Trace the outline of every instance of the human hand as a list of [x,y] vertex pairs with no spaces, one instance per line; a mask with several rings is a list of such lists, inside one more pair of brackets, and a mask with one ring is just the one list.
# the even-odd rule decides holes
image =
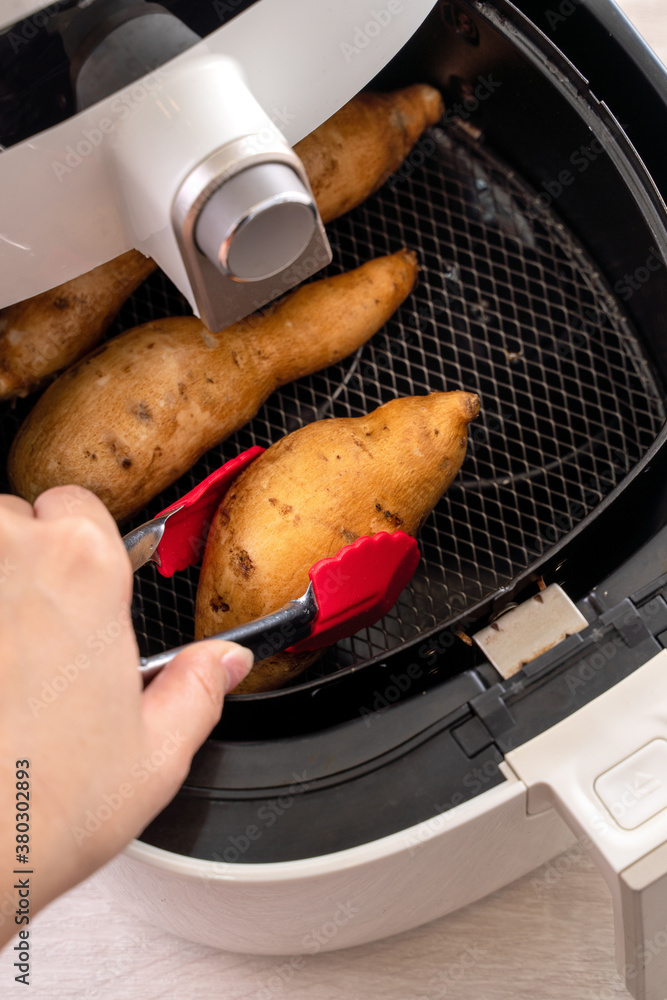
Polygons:
[[[4,844],[0,944],[15,932],[16,868],[30,869],[30,910],[31,914],[84,878],[124,848],[172,798],[187,775],[192,756],[219,720],[224,693],[238,685],[252,665],[252,653],[236,644],[212,640],[185,648],[143,691],[138,665],[138,652],[130,617],[133,572],[116,526],[104,505],[91,493],[79,487],[59,487],[42,494],[33,506],[14,496],[0,496],[0,681],[3,689],[0,710],[0,842]],[[26,862],[13,861],[17,816],[15,812],[17,762],[29,761],[29,835],[16,848],[25,848]]]

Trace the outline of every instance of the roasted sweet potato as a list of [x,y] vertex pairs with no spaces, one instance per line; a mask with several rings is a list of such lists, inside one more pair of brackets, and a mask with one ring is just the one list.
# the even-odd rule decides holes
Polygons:
[[123,304],[143,280],[155,270],[155,262],[135,249],[120,256],[52,289],[0,310],[0,400],[25,396],[39,387],[45,380],[66,368],[92,349],[101,339]]
[[[279,440],[251,464],[232,485],[218,509],[208,537],[198,589],[196,613],[196,634],[199,639],[267,614],[307,591],[309,568],[320,559],[335,555],[343,545],[376,532],[402,530],[414,536],[460,469],[466,451],[468,423],[479,413],[479,400],[475,394],[455,391],[394,399],[366,416],[316,421]],[[273,689],[295,676],[318,657],[318,652],[284,653],[260,660],[236,691],[240,693]]]
[[263,402],[277,387],[343,359],[379,330],[412,289],[418,271],[415,253],[404,250],[373,260],[350,272],[305,285],[265,311],[214,335],[195,317],[181,317],[147,323],[111,340],[61,375],[43,394],[17,434],[9,456],[9,473],[15,491],[30,501],[51,486],[70,483],[86,486],[98,495],[116,518],[122,519],[143,506],[194,464],[199,456],[249,421]]
[[440,93],[428,84],[418,84],[388,93],[362,92],[306,137],[294,146],[304,165],[323,221],[328,222],[357,206],[382,185],[399,166],[426,127],[435,124],[442,116],[444,109]]

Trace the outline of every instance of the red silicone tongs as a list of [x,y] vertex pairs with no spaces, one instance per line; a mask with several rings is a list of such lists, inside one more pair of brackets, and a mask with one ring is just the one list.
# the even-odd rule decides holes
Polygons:
[[[296,651],[317,649],[333,644],[378,621],[391,609],[415,572],[420,556],[416,539],[401,531],[361,537],[340,549],[335,556],[318,561],[309,571],[310,584],[304,594],[268,615],[211,637],[234,641],[251,648],[257,660],[285,649]],[[256,445],[223,465],[187,494],[163,510],[157,516],[126,535],[123,540],[135,570],[152,559],[162,575],[169,576],[196,563],[203,553],[209,528],[218,506],[234,479],[265,450]],[[147,682],[184,647],[179,647],[140,659],[140,669]]]
[[215,511],[233,481],[264,449],[258,446],[254,446],[221,466],[184,496],[163,510],[154,518],[125,535],[123,539],[134,571],[149,561],[155,562],[160,573],[167,578],[197,562],[203,554],[207,536]]
[[[341,549],[335,556],[318,561],[309,571],[310,584],[303,595],[270,614],[208,638],[235,641],[251,649],[257,660],[286,649],[296,651],[317,649],[330,645],[376,622],[389,611],[411,579],[419,561],[420,555],[416,539],[401,531],[361,537]],[[184,647],[178,647],[155,655],[141,658],[140,669],[146,681],[152,677]]]

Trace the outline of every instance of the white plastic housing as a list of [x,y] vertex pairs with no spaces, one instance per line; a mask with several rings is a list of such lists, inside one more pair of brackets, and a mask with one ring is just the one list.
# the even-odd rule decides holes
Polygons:
[[[209,328],[217,331],[265,304],[272,296],[273,284],[261,282],[261,287],[239,288],[215,268],[197,249],[190,233],[189,241],[184,238],[184,224],[188,216],[190,231],[209,193],[230,190],[228,201],[234,201],[230,184],[244,168],[259,163],[277,163],[293,157],[296,169],[303,169],[282,135],[246,86],[240,66],[230,57],[206,54],[174,67],[162,80],[156,81],[151,101],[145,101],[110,134],[108,163],[119,197],[119,216],[132,245],[154,259],[188,299],[195,313],[202,316]],[[208,167],[217,155],[221,164],[196,187],[187,202],[187,208],[177,217],[176,206],[183,200],[183,190],[202,165]],[[330,260],[330,254],[320,225],[321,253],[309,256],[315,264],[303,274],[304,278]],[[300,280],[294,276],[286,288]],[[231,218],[238,206],[230,205]]]
[[571,846],[576,838],[554,812],[528,815],[525,786],[511,775],[509,780],[448,811],[418,825],[379,840],[327,856],[275,864],[246,864],[198,861],[135,842],[100,873],[110,893],[145,919],[179,936],[222,949],[259,954],[303,954],[358,945],[416,927],[474,901],[520,877]]
[[35,0],[3,0],[0,3],[0,31],[4,29],[36,12],[44,9],[45,5],[43,1],[39,2],[35,2]]
[[615,914],[617,967],[629,990],[637,1000],[665,1000],[667,988],[667,649],[602,695],[531,741],[506,755],[506,763],[528,789],[528,811],[532,816],[555,807],[591,853],[611,889]]

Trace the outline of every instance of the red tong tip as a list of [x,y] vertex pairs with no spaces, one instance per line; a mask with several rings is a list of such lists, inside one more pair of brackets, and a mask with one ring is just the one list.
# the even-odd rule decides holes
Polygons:
[[343,546],[335,556],[318,561],[309,572],[318,607],[318,612],[309,636],[290,647],[290,651],[314,650],[333,644],[378,621],[393,607],[401,593],[411,580],[420,559],[420,553],[416,539],[402,531],[381,532],[371,536],[362,536],[351,544]]

